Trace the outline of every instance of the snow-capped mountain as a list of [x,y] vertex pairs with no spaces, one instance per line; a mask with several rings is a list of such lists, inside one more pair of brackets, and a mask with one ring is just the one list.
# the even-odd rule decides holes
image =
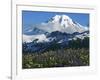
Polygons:
[[42,23],[39,25],[38,26],[39,28],[47,32],[50,32],[57,31],[69,33],[80,32],[80,33],[85,31],[89,29],[88,28],[81,25],[77,22],[73,21],[71,18],[66,15],[57,15],[53,17],[46,23]]
[[[65,41],[67,41],[73,39],[79,38],[83,39],[85,37],[89,36],[87,32],[87,35],[85,32],[89,30],[88,27],[85,27],[81,25],[77,22],[72,20],[69,16],[65,15],[55,15],[55,16],[51,18],[46,22],[41,23],[37,25],[34,25],[32,28],[32,26],[28,28],[29,29],[23,31],[23,42],[29,42],[27,43],[32,42],[35,40],[37,40],[37,42],[50,42],[54,40],[58,40],[58,42],[59,42],[63,41],[61,40],[62,38],[64,42]],[[76,33],[78,34],[75,34]]]

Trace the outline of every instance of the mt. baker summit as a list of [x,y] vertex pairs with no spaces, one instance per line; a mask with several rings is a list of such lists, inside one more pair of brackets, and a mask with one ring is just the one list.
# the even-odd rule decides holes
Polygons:
[[[63,32],[69,33],[80,32],[80,33],[86,31],[87,30],[86,27],[84,27],[78,23],[72,20],[69,16],[65,15],[58,15],[54,16],[52,19],[51,17],[51,21],[48,22],[48,24],[52,24],[52,26],[56,29],[53,30],[57,30]],[[55,27],[56,27],[57,28],[55,28]]]

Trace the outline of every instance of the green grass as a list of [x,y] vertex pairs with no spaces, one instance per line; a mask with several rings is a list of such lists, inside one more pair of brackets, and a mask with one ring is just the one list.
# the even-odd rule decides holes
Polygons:
[[68,48],[70,49],[66,49],[54,50],[48,51],[41,53],[23,53],[22,60],[22,65],[23,69],[38,68],[43,68],[58,67],[65,67],[80,66],[89,66],[89,49],[81,48],[80,50],[79,48],[77,49]]

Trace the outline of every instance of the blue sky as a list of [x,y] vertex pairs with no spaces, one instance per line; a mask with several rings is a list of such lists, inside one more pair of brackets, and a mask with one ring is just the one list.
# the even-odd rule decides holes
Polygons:
[[84,26],[90,25],[89,24],[89,14],[87,13],[70,13],[56,12],[42,12],[36,11],[38,12],[34,11],[22,11],[22,18],[24,27],[26,25],[40,24],[38,23],[44,22],[48,20],[54,16],[57,15],[66,15],[70,17],[71,18],[73,18],[71,19],[79,23]]

